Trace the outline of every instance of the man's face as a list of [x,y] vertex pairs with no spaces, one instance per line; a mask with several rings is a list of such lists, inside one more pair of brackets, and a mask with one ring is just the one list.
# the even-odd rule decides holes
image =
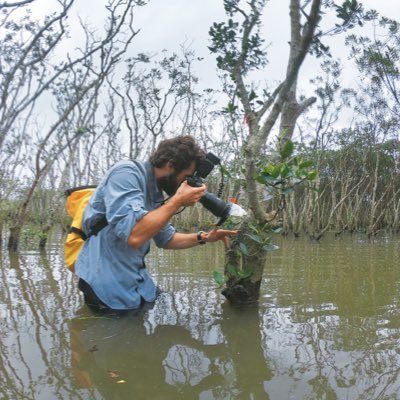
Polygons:
[[170,196],[172,196],[176,192],[178,188],[184,180],[188,177],[193,175],[195,171],[195,164],[194,161],[189,168],[185,169],[178,173],[176,173],[174,168],[170,166],[170,172],[168,172],[163,176],[156,179],[158,187]]

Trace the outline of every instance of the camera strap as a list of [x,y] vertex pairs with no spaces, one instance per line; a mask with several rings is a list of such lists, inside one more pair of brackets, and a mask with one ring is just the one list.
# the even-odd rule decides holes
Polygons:
[[224,175],[223,170],[221,164],[220,166],[221,180],[219,184],[218,192],[217,193],[217,197],[221,198],[222,194],[223,194],[224,186],[225,186]]

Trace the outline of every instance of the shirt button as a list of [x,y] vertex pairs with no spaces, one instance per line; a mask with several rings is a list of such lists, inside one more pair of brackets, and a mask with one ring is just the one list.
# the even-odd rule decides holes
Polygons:
[[140,283],[144,281],[144,278],[142,277],[140,277],[136,280]]

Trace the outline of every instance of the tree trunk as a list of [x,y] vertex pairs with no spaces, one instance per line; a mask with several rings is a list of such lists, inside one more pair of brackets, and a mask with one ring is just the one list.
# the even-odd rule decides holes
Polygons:
[[39,249],[45,249],[47,243],[48,235],[49,232],[51,228],[51,223],[49,223],[42,227],[41,232],[39,243]]
[[[248,237],[245,232],[248,232],[248,225],[250,221],[247,221],[242,224],[239,234],[233,238],[230,248],[226,250],[225,267],[225,276],[228,277],[225,288],[222,290],[222,294],[226,297],[231,304],[249,304],[258,302],[264,267],[267,259],[267,253],[259,244]],[[242,277],[239,275],[247,270],[251,271],[251,277]],[[244,245],[246,249],[245,254],[243,250]],[[232,273],[234,270],[235,274]]]
[[0,217],[0,249],[2,248],[3,242],[3,221]]
[[223,289],[221,293],[225,296],[230,303],[235,305],[250,304],[257,303],[259,299],[260,289],[261,280],[256,282],[248,280],[240,283],[231,284],[227,284],[227,287]]
[[10,229],[10,234],[8,242],[8,249],[13,251],[17,250],[19,245],[22,228],[26,220],[27,213],[29,204],[30,204],[31,200],[36,188],[39,183],[40,179],[40,175],[36,176],[31,186],[28,191],[24,200],[19,210],[18,210],[13,223]]
[[18,249],[21,233],[22,228],[22,224],[18,225],[15,225],[10,228],[10,235],[8,241],[8,249],[12,251],[17,251]]
[[[302,24],[301,17],[305,13],[298,0],[290,0],[290,12],[291,30],[290,53],[284,81],[275,90],[256,106],[253,102],[255,93],[249,90],[249,85],[245,81],[250,70],[258,69],[263,61],[263,49],[250,38],[257,38],[259,25],[265,3],[253,0],[246,2],[250,7],[250,11],[240,9],[239,1],[225,1],[230,19],[228,26],[230,31],[233,16],[245,17],[238,25],[234,41],[226,37],[223,24],[214,24],[210,31],[214,46],[209,49],[218,55],[218,67],[228,73],[234,84],[244,112],[248,133],[243,142],[242,150],[245,168],[245,189],[248,207],[252,214],[249,221],[243,223],[240,229],[241,233],[235,237],[231,247],[227,252],[225,269],[226,287],[223,291],[224,296],[232,303],[250,303],[258,301],[263,271],[267,256],[265,246],[268,242],[267,233],[270,227],[268,223],[264,205],[260,200],[257,189],[258,185],[256,178],[259,168],[258,163],[263,157],[268,138],[281,115],[281,128],[280,145],[290,138],[298,117],[316,99],[312,97],[299,103],[296,99],[296,89],[299,70],[311,46],[320,17],[321,0],[312,0],[309,4],[309,12]],[[261,60],[257,65],[251,58],[255,53]],[[252,226],[256,226],[257,235],[249,235]],[[234,47],[235,51],[230,50]],[[251,221],[252,225],[247,224]]]

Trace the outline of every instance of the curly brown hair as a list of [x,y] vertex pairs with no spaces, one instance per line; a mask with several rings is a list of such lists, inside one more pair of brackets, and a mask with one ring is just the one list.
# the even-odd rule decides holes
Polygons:
[[151,164],[155,167],[162,168],[169,160],[175,169],[175,172],[178,173],[190,167],[192,162],[195,161],[196,169],[199,164],[205,157],[205,152],[200,147],[193,136],[188,135],[164,140],[160,142],[157,148],[150,157]]

